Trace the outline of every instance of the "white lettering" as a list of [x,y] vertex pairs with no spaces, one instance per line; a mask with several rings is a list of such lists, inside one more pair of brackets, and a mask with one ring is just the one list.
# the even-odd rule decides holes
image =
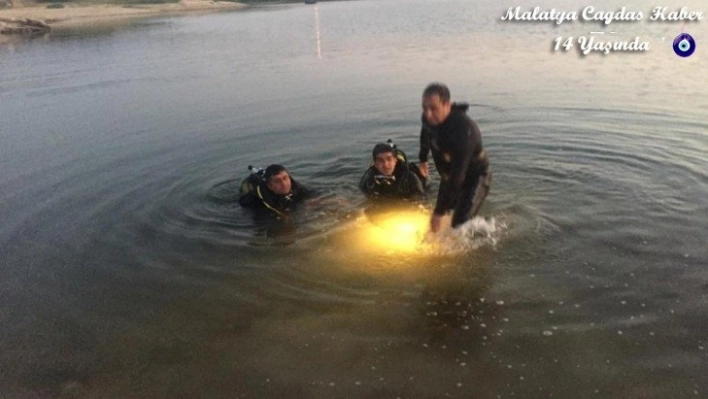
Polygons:
[[501,20],[506,21],[519,20],[521,7],[516,7],[516,11],[515,12],[513,7],[510,7],[507,11],[507,13],[501,17]]
[[649,50],[649,42],[640,42],[639,37],[635,37],[633,41],[629,42],[625,41],[614,41],[605,42],[596,40],[594,36],[587,37],[582,36],[577,39],[577,43],[580,45],[579,50],[583,55],[587,55],[591,52],[599,52],[606,55],[612,52],[632,52],[645,51]]
[[510,7],[505,14],[501,16],[501,20],[506,21],[554,21],[557,25],[561,25],[564,22],[577,20],[577,12],[572,12],[558,11],[554,9],[543,11],[539,7],[535,7],[532,11],[521,12],[521,7],[515,7],[517,8]]
[[619,10],[615,11],[595,11],[593,5],[583,8],[582,15],[583,20],[588,21],[602,21],[606,26],[613,22],[624,21],[641,21],[643,18],[643,12],[627,11],[625,6]]
[[697,12],[689,11],[687,7],[683,7],[678,11],[674,11],[667,13],[668,7],[654,7],[652,15],[650,18],[651,21],[690,21],[703,20],[703,14],[701,11]]

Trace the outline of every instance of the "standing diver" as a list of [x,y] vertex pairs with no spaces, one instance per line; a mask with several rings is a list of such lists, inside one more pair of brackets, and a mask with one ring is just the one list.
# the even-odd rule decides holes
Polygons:
[[242,207],[274,214],[279,218],[285,218],[300,203],[311,196],[310,191],[293,179],[285,167],[277,164],[271,164],[265,170],[248,166],[252,173],[241,184],[239,203]]
[[362,192],[369,198],[409,198],[425,195],[424,186],[425,179],[415,164],[408,162],[406,155],[393,144],[391,140],[387,142],[376,144],[372,152],[373,162],[364,174],[359,185]]
[[457,227],[476,215],[489,191],[492,177],[487,154],[483,149],[481,133],[476,123],[467,116],[466,112],[469,106],[450,102],[450,90],[442,83],[432,83],[423,91],[419,157],[421,173],[428,177],[428,156],[431,151],[435,165],[441,179],[435,207],[430,222],[431,231],[436,232],[440,229],[443,215],[452,211],[452,228]]

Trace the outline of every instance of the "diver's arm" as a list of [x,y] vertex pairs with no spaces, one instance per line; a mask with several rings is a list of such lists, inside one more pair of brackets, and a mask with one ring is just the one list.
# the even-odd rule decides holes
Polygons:
[[447,180],[440,180],[434,211],[434,215],[444,215],[448,211],[452,210],[452,200],[449,196],[448,192],[451,191],[447,188],[450,186],[450,182]]
[[408,193],[407,197],[426,197],[425,191],[423,185],[421,181],[415,173],[409,170],[408,173]]
[[425,163],[427,165],[428,160],[430,152],[430,148],[431,134],[429,129],[424,124],[421,128],[420,135],[420,139],[419,160],[421,164]]
[[434,233],[435,233],[440,229],[442,218],[443,215],[438,215],[440,214],[433,213],[430,220],[430,230]]
[[426,178],[430,177],[429,176],[429,170],[428,163],[426,162],[420,162],[418,166],[419,169],[422,175]]
[[373,167],[369,167],[364,174],[360,180],[359,187],[362,193],[364,193],[367,197],[372,196],[375,194],[374,190],[375,184],[374,180],[375,170]]
[[419,164],[419,168],[423,176],[427,178],[429,175],[428,160],[430,152],[430,144],[431,138],[429,129],[425,127],[425,123],[421,128],[420,137]]

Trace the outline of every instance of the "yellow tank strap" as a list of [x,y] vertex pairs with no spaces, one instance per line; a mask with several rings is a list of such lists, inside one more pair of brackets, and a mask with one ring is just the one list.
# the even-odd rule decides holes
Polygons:
[[256,192],[259,198],[265,206],[269,209],[273,211],[277,214],[282,217],[286,216],[281,212],[272,206],[265,200],[263,195],[261,191],[261,186],[257,184],[256,188]]

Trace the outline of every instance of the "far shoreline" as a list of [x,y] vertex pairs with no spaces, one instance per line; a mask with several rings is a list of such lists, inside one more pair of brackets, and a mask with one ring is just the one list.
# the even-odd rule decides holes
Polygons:
[[[190,13],[207,13],[242,9],[249,6],[243,3],[228,1],[194,0],[181,0],[179,2],[173,3],[130,5],[114,4],[66,4],[60,8],[47,8],[47,4],[22,6],[14,8],[0,9],[0,27],[7,26],[27,20],[37,21],[48,26],[51,32],[59,32],[65,29],[79,29],[124,22],[128,20],[165,15],[170,15]],[[32,36],[16,33],[10,34],[0,34],[0,44],[24,39]]]

